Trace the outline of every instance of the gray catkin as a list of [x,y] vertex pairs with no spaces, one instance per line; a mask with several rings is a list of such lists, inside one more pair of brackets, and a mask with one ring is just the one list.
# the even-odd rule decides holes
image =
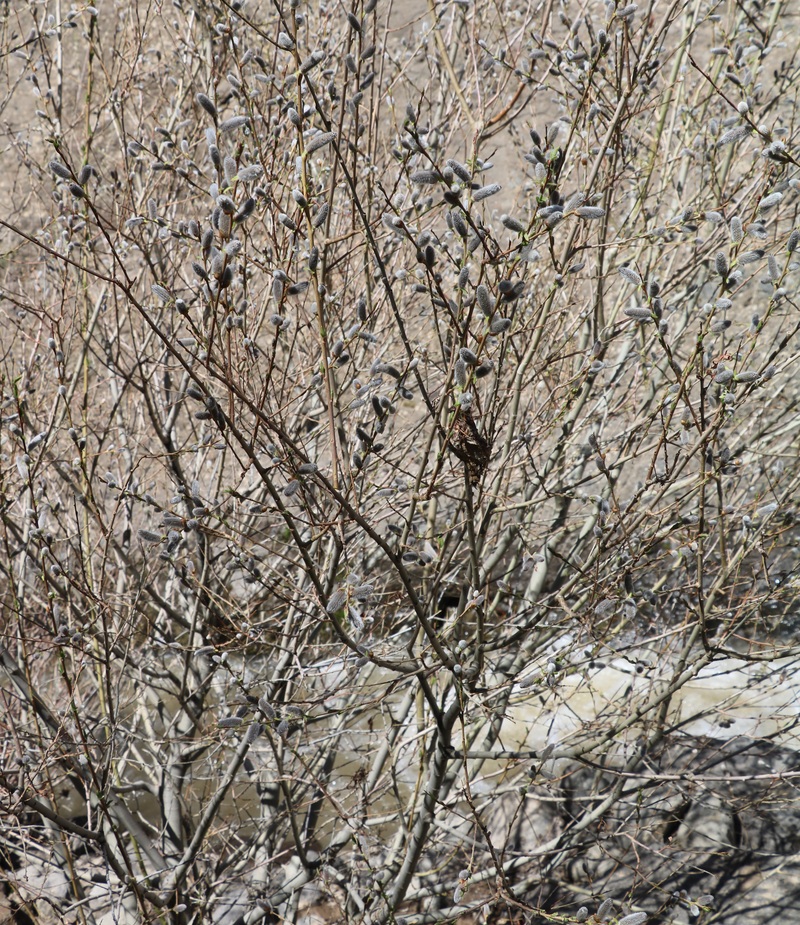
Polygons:
[[263,724],[254,721],[248,728],[245,738],[247,743],[252,743],[260,736],[263,731]]
[[326,133],[322,133],[309,140],[306,146],[306,153],[310,154],[314,153],[334,141],[336,137],[335,133],[331,132]]
[[772,282],[776,282],[780,279],[781,273],[776,258],[771,254],[767,257],[769,277]]
[[214,119],[216,120],[217,116],[217,108],[208,96],[203,93],[196,93],[196,102]]
[[470,172],[465,165],[454,159],[447,159],[446,165],[462,182],[467,183],[471,182],[472,176]]
[[242,204],[232,220],[238,224],[242,222],[252,214],[256,206],[256,202],[254,198],[248,197]]
[[566,201],[563,211],[569,213],[584,205],[587,196],[582,192],[577,192]]
[[347,593],[344,589],[339,588],[332,594],[327,603],[325,609],[328,614],[333,614],[341,610],[347,602]]
[[325,56],[324,52],[319,51],[315,51],[300,63],[300,71],[302,74],[306,74],[324,60]]
[[605,211],[603,208],[595,206],[583,206],[575,209],[575,214],[586,220],[596,220],[604,217]]
[[777,205],[781,200],[783,198],[781,192],[773,192],[765,197],[759,202],[758,207],[759,211],[765,211]]
[[491,334],[496,335],[504,333],[511,328],[512,320],[509,318],[498,318],[491,322],[490,329],[489,328]]
[[247,125],[250,122],[249,117],[243,115],[239,115],[230,118],[219,124],[219,129],[223,134],[232,132]]
[[717,148],[719,148],[739,141],[746,137],[752,132],[748,125],[740,125],[724,133],[717,142]]
[[640,307],[634,307],[630,308],[624,309],[624,314],[635,321],[648,322],[653,322],[653,317],[651,312],[648,308]]
[[72,175],[68,169],[59,161],[53,160],[47,165],[50,169],[57,177],[61,177],[62,180],[72,180]]
[[263,167],[259,164],[253,164],[239,170],[237,177],[240,182],[250,182],[259,179],[263,174]]
[[479,284],[476,290],[476,296],[479,307],[483,314],[487,316],[491,315],[494,310],[495,304],[486,286],[482,284]]
[[360,632],[364,627],[364,623],[361,614],[356,609],[352,607],[348,609],[348,614],[352,627]]
[[621,276],[628,282],[639,287],[642,283],[642,279],[639,273],[629,267],[621,266],[618,271]]
[[469,228],[462,215],[459,210],[454,210],[448,215],[453,228],[460,237],[467,238],[469,234]]
[[647,913],[641,912],[636,912],[625,916],[618,921],[618,925],[644,925],[647,919]]
[[321,227],[325,222],[329,213],[329,203],[324,202],[312,219],[312,225],[315,229]]
[[416,171],[410,175],[409,180],[416,185],[434,185],[438,183],[440,179],[440,175],[436,171],[426,169]]
[[501,222],[507,230],[517,233],[523,233],[525,230],[525,226],[515,218],[504,213],[501,217]]
[[[229,264],[222,272],[222,274],[219,278],[219,289],[227,289],[233,281],[233,269]],[[230,223],[230,215],[223,215],[220,221],[220,230],[223,234],[227,234],[230,230],[230,228],[226,231],[223,226],[226,220]]]
[[258,699],[258,706],[265,718],[269,721],[274,721],[276,714],[274,709],[267,699],[263,696]]
[[223,169],[225,180],[225,186],[231,186],[233,182],[233,179],[236,173],[236,162],[234,158],[228,155],[223,160]]
[[754,250],[743,253],[739,256],[738,261],[740,265],[744,265],[758,261],[764,257],[764,250]]
[[494,183],[482,187],[473,192],[473,199],[475,202],[479,202],[492,196],[500,192],[502,188],[500,184]]

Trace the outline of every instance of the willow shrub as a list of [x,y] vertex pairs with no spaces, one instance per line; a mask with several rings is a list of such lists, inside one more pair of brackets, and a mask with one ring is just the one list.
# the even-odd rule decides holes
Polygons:
[[796,358],[797,50],[788,4],[623,3],[367,3],[133,2],[95,8],[43,2],[3,14],[4,159],[2,388],[2,748],[0,835],[10,903],[35,922],[274,922],[299,919],[384,923],[468,921],[638,922],[671,906],[709,915],[715,900],[682,880],[709,857],[696,838],[677,839],[686,779],[711,781],[732,737],[745,749],[787,744],[792,715],[757,693],[783,683],[796,611],[794,500],[798,487]]

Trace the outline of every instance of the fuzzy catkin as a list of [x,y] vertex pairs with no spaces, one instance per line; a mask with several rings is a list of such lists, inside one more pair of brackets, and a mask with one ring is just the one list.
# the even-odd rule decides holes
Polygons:
[[217,119],[217,108],[208,96],[203,93],[197,93],[195,98],[198,104],[215,120]]
[[322,133],[316,136],[309,141],[306,146],[306,154],[312,154],[326,146],[335,140],[336,136],[332,131],[327,133]]
[[473,199],[476,203],[482,201],[500,192],[502,188],[500,184],[494,183],[477,189],[473,193]]
[[495,304],[488,290],[485,285],[479,284],[476,290],[476,296],[479,307],[484,315],[488,316],[493,313]]

